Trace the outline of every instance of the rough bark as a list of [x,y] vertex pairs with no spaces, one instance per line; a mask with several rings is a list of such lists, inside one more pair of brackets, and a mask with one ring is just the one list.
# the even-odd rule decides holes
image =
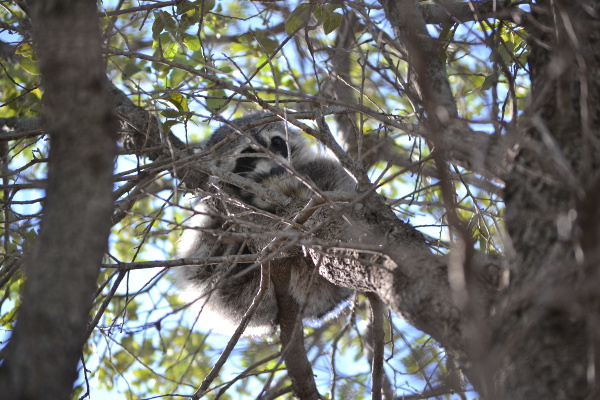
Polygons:
[[488,361],[497,375],[497,386],[490,397],[522,399],[529,398],[578,399],[599,398],[598,370],[600,366],[598,354],[598,255],[598,173],[600,150],[600,34],[598,27],[599,1],[566,2],[539,1],[533,9],[533,16],[544,29],[536,39],[530,59],[532,88],[532,100],[518,133],[522,139],[506,184],[506,222],[514,252],[511,268],[513,282],[503,301],[502,311],[494,321],[494,346]]
[[44,93],[44,126],[51,138],[47,190],[38,242],[26,262],[26,281],[17,323],[9,343],[3,352],[3,362],[0,368],[0,398],[13,400],[49,398],[56,399],[70,399],[74,381],[77,377],[77,367],[86,338],[86,330],[100,263],[107,246],[112,206],[112,181],[113,161],[116,154],[116,119],[111,108],[100,50],[100,38],[95,1],[45,1],[29,1],[30,18],[35,29],[34,38],[39,57]]

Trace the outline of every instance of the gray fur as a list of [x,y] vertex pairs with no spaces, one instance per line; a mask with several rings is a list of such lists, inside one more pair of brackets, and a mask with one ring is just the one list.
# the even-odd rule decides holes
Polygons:
[[[290,129],[282,122],[277,122],[256,126],[262,118],[274,118],[270,114],[256,113],[233,121],[231,125],[225,125],[215,131],[204,145],[203,149],[215,149],[213,161],[216,166],[252,180],[264,186],[269,190],[278,192],[294,199],[310,199],[315,193],[309,188],[312,184],[322,191],[355,191],[355,182],[335,160],[315,154],[300,133]],[[185,301],[194,303],[194,307],[200,312],[201,323],[207,327],[223,333],[231,333],[237,326],[258,291],[260,280],[260,267],[249,268],[251,264],[238,263],[201,266],[185,266],[176,268],[175,281]],[[212,178],[206,190],[215,194],[210,198],[199,202],[194,206],[195,214],[187,221],[178,248],[178,258],[204,258],[216,256],[243,254],[248,252],[242,239],[236,240],[225,234],[238,231],[236,224],[223,217],[227,196],[267,211],[275,212],[276,207],[255,194]],[[315,266],[300,255],[285,259],[292,264],[291,293],[303,310],[305,320],[321,320],[338,311],[351,295],[352,290],[336,286],[320,276],[316,276],[311,287],[310,282]],[[274,333],[277,328],[278,310],[273,287],[271,284],[267,293],[245,332],[248,336]],[[250,125],[255,126],[242,133],[238,131]],[[285,140],[283,144],[276,137]],[[267,155],[266,147],[271,154]]]

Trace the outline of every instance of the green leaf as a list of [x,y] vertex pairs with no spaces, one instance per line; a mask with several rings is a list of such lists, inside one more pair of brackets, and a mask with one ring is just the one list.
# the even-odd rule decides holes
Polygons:
[[183,42],[186,47],[191,51],[195,52],[201,50],[202,47],[200,41],[198,37],[187,33],[184,33],[183,38]]
[[187,114],[183,112],[170,109],[166,109],[161,111],[160,110],[160,114],[165,117],[168,118],[179,118]]
[[33,48],[27,43],[22,43],[16,51],[16,54],[20,54],[22,56],[19,61],[20,66],[29,73],[33,75],[40,75],[39,69],[37,63],[37,56]]
[[198,6],[187,0],[185,0],[180,2],[177,6],[177,14],[180,15],[186,13],[190,11],[195,11],[198,7]]
[[325,8],[318,6],[313,5],[312,13],[313,15],[317,20],[317,24],[320,25],[322,24],[325,17],[325,15],[328,11]]
[[160,99],[164,100],[174,106],[177,110],[187,112],[189,111],[188,104],[188,99],[181,93],[174,92],[172,93],[168,93],[160,97]]
[[158,40],[159,35],[164,29],[165,25],[164,21],[160,15],[161,11],[159,12],[154,12],[154,21],[152,27],[152,36],[154,40]]
[[37,60],[37,57],[35,52],[31,46],[27,43],[22,43],[16,51],[16,54],[19,54],[25,57]]
[[165,30],[171,32],[175,32],[177,29],[177,25],[175,21],[170,14],[164,11],[160,11],[154,13],[155,20],[152,26],[152,36],[154,40],[158,40],[160,34]]
[[336,29],[341,25],[342,15],[338,13],[334,12],[335,7],[329,7],[326,5],[324,6],[318,6],[320,7],[313,6],[313,14],[316,19],[318,24],[322,24],[326,34],[330,33]]
[[[170,87],[177,87],[189,76],[187,72],[181,69],[177,68],[172,70],[169,76],[169,80],[168,85]],[[176,58],[176,59],[180,57],[179,54]]]
[[141,71],[142,71],[142,68],[135,62],[128,62],[123,69],[123,75],[127,77],[131,77]]
[[195,2],[199,10],[201,11],[203,16],[204,16],[210,12],[215,6],[217,1],[213,0],[198,0]]
[[266,36],[261,30],[260,32],[256,32],[256,39],[267,54],[273,54],[278,46],[279,45],[278,41]]
[[490,89],[494,83],[495,79],[494,79],[493,75],[490,75],[486,76],[480,88],[480,89],[485,91]]
[[171,127],[173,126],[181,123],[179,120],[175,119],[168,119],[162,123],[163,129],[165,131],[167,131],[172,132]]
[[342,21],[342,15],[338,13],[334,12],[330,13],[330,12],[326,13],[325,12],[325,17],[323,23],[323,27],[326,35],[332,32],[340,26]]
[[24,70],[33,75],[40,75],[39,69],[36,61],[35,61],[31,58],[26,57],[22,57],[19,61],[19,64]]
[[172,42],[167,44],[167,45],[163,47],[163,57],[169,60],[173,60],[179,48],[179,44],[175,42]]
[[219,110],[224,105],[227,100],[227,95],[223,89],[218,89],[214,90],[207,90],[206,105],[209,109],[215,110]]
[[306,24],[311,15],[310,8],[311,10],[310,4],[304,3],[300,3],[290,14],[286,20],[285,25],[285,30],[288,35],[292,34],[295,30],[302,26]]

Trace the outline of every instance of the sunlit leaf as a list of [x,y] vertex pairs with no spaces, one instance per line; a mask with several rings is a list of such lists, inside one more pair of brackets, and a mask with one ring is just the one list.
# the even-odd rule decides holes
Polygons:
[[31,58],[27,57],[23,56],[25,57],[20,58],[19,63],[20,66],[26,71],[33,75],[38,75],[40,74],[38,65],[36,61]]

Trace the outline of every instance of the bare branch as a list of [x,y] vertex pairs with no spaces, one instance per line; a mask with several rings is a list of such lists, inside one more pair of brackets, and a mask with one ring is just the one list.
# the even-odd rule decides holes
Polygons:
[[128,8],[128,9],[110,11],[102,12],[98,13],[98,17],[109,17],[121,15],[143,11],[151,11],[157,9],[166,7],[175,6],[183,2],[180,0],[174,0],[172,1],[167,1],[157,2],[152,4],[148,4],[141,6]]

